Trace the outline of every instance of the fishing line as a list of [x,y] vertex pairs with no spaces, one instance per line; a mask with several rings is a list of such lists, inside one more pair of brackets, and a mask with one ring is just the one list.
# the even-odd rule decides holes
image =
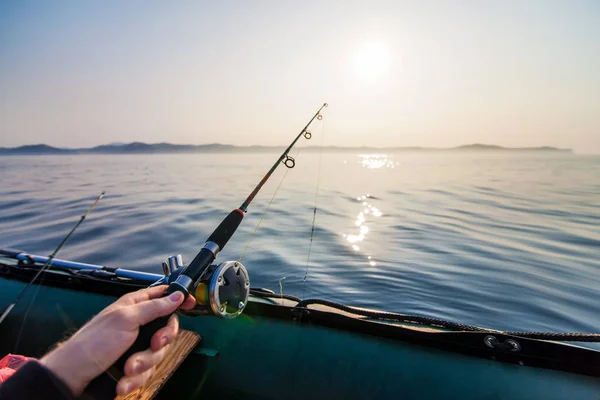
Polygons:
[[57,256],[59,252],[76,230],[93,210],[106,193],[104,190],[96,199],[94,202],[80,218],[76,224],[52,253],[44,264],[22,290],[11,305],[9,305],[0,318],[0,324],[2,323],[11,311],[22,299],[29,288],[37,279],[41,274],[42,276],[40,282],[35,291],[24,314],[16,341],[15,346],[15,354],[17,351],[18,347],[25,323],[31,308],[34,302],[45,276],[45,273],[51,265],[53,259]]
[[321,121],[321,140],[320,151],[317,174],[317,181],[315,193],[315,197],[310,237],[307,259],[306,266],[305,274],[303,280],[303,292],[301,298],[305,297],[306,284],[309,268],[311,253],[313,241],[317,210],[318,203],[318,199],[320,184],[320,179],[321,167],[323,151],[325,131],[325,126],[324,121]]
[[[257,230],[263,221],[272,203],[283,183],[288,173],[291,168],[286,168],[284,175],[280,181],[268,203],[261,217],[255,227],[242,252],[238,261],[241,262],[244,255],[249,246],[250,243],[253,239]],[[300,151],[300,147],[296,152],[295,157],[297,157]]]

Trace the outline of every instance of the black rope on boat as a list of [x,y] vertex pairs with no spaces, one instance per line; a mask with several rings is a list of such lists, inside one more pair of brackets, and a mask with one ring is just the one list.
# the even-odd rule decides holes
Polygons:
[[[494,333],[533,339],[558,341],[577,342],[600,342],[600,334],[588,333],[563,333],[541,332],[522,332],[493,330],[470,325],[462,324],[440,319],[420,316],[408,315],[390,312],[381,312],[377,311],[360,309],[321,299],[306,299],[298,302],[294,309],[306,308],[311,304],[318,304],[337,309],[349,313],[363,316],[375,319],[389,320],[408,323],[438,327],[448,329],[454,331],[464,331],[490,333]],[[264,297],[280,297],[275,294],[268,296],[264,295]]]
[[564,333],[542,332],[500,332],[507,335],[523,337],[532,339],[547,340],[556,341],[579,342],[600,342],[600,334],[588,333]]

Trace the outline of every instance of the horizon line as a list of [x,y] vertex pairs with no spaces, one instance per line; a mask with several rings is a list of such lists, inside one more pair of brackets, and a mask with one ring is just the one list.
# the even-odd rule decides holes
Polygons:
[[[43,147],[49,149],[72,151],[85,151],[100,148],[108,148],[112,147],[117,148],[135,145],[142,146],[157,146],[198,147],[220,146],[227,147],[244,149],[245,148],[260,148],[275,149],[288,147],[285,145],[263,145],[259,144],[243,145],[216,142],[199,144],[160,142],[150,143],[138,141],[128,142],[109,143],[86,147],[63,147],[55,146],[44,143],[26,144],[8,147],[1,146],[0,149],[5,150],[14,150],[35,147]],[[302,146],[306,148],[317,148],[354,149],[405,149],[442,150],[446,150],[466,148],[482,148],[512,150],[541,149],[568,151],[574,152],[572,148],[562,148],[548,145],[526,146],[512,147],[495,144],[481,143],[469,143],[445,147],[420,146],[416,145],[408,146],[397,145],[383,146],[375,146],[367,145],[349,146],[327,145],[322,146],[314,145]]]

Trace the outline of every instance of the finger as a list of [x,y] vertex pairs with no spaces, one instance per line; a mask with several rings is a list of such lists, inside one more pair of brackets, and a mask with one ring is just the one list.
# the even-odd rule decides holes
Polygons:
[[139,326],[144,325],[160,317],[172,314],[179,306],[183,302],[184,298],[183,294],[181,292],[177,291],[166,297],[157,298],[136,304],[131,307],[131,314]]
[[136,353],[129,357],[125,364],[124,373],[126,377],[133,377],[142,373],[158,365],[163,360],[167,353],[170,346],[166,345],[157,351],[153,351],[150,349]]
[[128,394],[138,388],[143,386],[152,375],[153,369],[150,369],[140,374],[129,377],[125,377],[119,380],[117,387],[117,395],[122,396]]
[[167,325],[159,330],[152,336],[150,348],[154,351],[157,351],[161,348],[168,344],[172,343],[174,339],[177,334],[179,327],[177,315],[173,314],[170,318]]
[[128,304],[135,304],[150,300],[156,298],[162,297],[168,285],[160,285],[158,286],[150,287],[133,292],[129,293],[121,298],[127,300]]
[[162,285],[154,287],[147,288],[132,292],[126,294],[100,312],[100,314],[104,314],[116,308],[129,305],[134,305],[138,303],[162,296],[167,287],[166,285]]
[[188,296],[184,302],[180,307],[181,309],[186,310],[190,310],[194,308],[196,304],[196,300],[192,295],[188,295]]

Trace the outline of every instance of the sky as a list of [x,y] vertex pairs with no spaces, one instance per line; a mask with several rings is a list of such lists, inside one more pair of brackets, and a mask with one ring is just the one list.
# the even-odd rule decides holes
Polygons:
[[0,147],[42,143],[63,147],[87,147],[114,142],[167,142],[185,144],[224,143],[242,145],[284,145],[299,131],[324,101],[330,104],[324,113],[324,144],[340,146],[410,146],[447,147],[472,143],[484,143],[515,147],[546,145],[573,149],[579,153],[600,153],[600,1],[552,1],[444,1],[200,1],[16,1],[0,0]]

